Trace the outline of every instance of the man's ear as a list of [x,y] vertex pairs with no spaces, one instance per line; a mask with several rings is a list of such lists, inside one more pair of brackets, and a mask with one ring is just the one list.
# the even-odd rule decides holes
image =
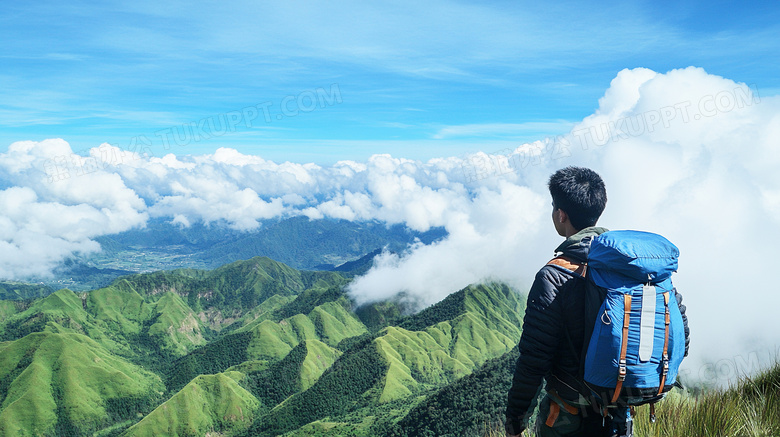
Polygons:
[[558,220],[559,218],[559,223],[563,224],[567,222],[569,219],[567,214],[564,210],[560,209],[559,208],[559,213]]

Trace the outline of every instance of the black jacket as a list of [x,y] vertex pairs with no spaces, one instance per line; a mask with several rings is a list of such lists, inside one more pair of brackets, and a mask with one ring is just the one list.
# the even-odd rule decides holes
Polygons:
[[[539,271],[529,292],[519,348],[520,352],[508,397],[506,413],[506,429],[511,434],[519,434],[525,427],[524,422],[532,412],[530,408],[544,379],[548,391],[554,389],[560,397],[571,403],[582,405],[584,399],[578,394],[580,362],[586,335],[590,336],[600,301],[593,311],[594,302],[586,302],[585,279],[564,268],[547,264]],[[593,227],[584,229],[566,240],[555,251],[575,262],[586,263],[591,238],[608,230],[603,228]],[[689,339],[688,325],[682,298],[678,292],[677,298],[684,321],[687,355]]]

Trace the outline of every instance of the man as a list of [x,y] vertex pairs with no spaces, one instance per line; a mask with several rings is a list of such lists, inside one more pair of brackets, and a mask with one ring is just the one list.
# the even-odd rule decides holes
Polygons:
[[[525,427],[525,421],[533,411],[533,404],[545,380],[548,393],[540,403],[539,415],[536,420],[537,433],[541,436],[593,436],[606,435],[603,418],[587,408],[588,403],[577,391],[581,349],[584,339],[584,313],[580,310],[584,304],[584,279],[571,271],[548,264],[539,271],[529,293],[520,344],[520,353],[507,404],[506,432],[508,436],[519,436]],[[552,199],[552,219],[556,232],[567,239],[555,250],[574,262],[586,263],[590,239],[608,230],[595,226],[605,207],[607,198],[604,182],[598,174],[587,168],[567,167],[551,175],[548,186]],[[550,420],[552,411],[558,416]]]
[[[519,345],[520,353],[507,403],[506,416],[506,432],[509,437],[519,436],[526,426],[525,422],[533,412],[535,401],[544,384],[547,394],[539,403],[539,413],[536,419],[537,436],[595,437],[621,435],[631,435],[628,408],[619,409],[613,421],[607,420],[581,395],[579,374],[581,357],[586,334],[586,318],[595,316],[585,314],[585,279],[580,268],[587,260],[591,239],[608,230],[595,226],[605,207],[607,198],[604,182],[597,173],[587,168],[567,167],[551,175],[548,186],[552,199],[552,220],[557,233],[567,239],[556,249],[570,264],[551,261],[538,272],[529,294],[521,339]],[[685,322],[686,354],[688,342],[688,333],[685,309],[678,294],[677,298]]]

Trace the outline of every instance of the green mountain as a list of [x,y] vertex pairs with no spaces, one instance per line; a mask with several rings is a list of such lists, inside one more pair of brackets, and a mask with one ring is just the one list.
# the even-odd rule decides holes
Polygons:
[[49,286],[42,284],[32,284],[20,282],[8,281],[0,281],[0,300],[31,299],[45,296],[49,294],[53,291]]
[[[402,250],[417,239],[427,244],[446,236],[444,228],[435,228],[425,232],[417,232],[400,225],[388,226],[377,221],[357,222],[328,219],[310,220],[304,216],[262,221],[260,229],[248,232],[232,230],[223,223],[202,224],[198,223],[185,227],[172,224],[164,219],[151,219],[144,228],[96,238],[103,251],[85,258],[70,259],[54,272],[57,279],[47,282],[48,286],[82,291],[107,286],[118,277],[132,273],[174,269],[183,267],[199,269],[214,268],[224,264],[257,256],[266,256],[298,269],[333,270],[338,266],[355,260],[367,253],[384,248],[397,251]],[[11,292],[4,297],[0,284],[0,298],[32,298],[40,296],[26,291],[21,293]]]
[[195,378],[176,394],[122,434],[123,437],[134,437],[168,435],[173,436],[194,436],[210,434],[215,435],[228,435],[234,432],[245,429],[252,423],[261,404],[253,395],[239,384],[245,375],[239,372],[228,372],[211,375],[202,375]]
[[[396,301],[379,302],[356,308],[344,290],[350,278],[338,272],[301,271],[261,256],[211,270],[183,269],[125,276],[102,288],[80,294],[64,289],[38,300],[0,301],[0,429],[10,435],[202,435],[245,436],[280,435],[389,435],[403,432],[428,399],[480,373],[479,369],[515,348],[520,335],[523,299],[504,284],[477,284],[456,292],[434,306],[413,315],[404,316],[405,308]],[[366,257],[356,268],[367,265]]]
[[[0,340],[11,340],[23,337],[31,333],[43,331],[49,322],[55,322],[65,327],[72,327],[82,333],[91,326],[88,321],[89,315],[84,308],[84,304],[81,298],[69,290],[60,290],[46,297],[25,305],[19,305],[14,307],[22,311],[9,314],[0,322]],[[10,302],[6,302],[6,309],[10,307]]]
[[[296,394],[257,421],[246,435],[275,435],[294,430],[310,422],[328,417],[354,415],[344,426],[353,428],[357,417],[360,424],[367,416],[383,425],[375,425],[371,432],[375,435],[392,417],[376,417],[375,407],[397,402],[405,406],[397,410],[403,411],[409,408],[408,400],[430,389],[440,387],[469,374],[487,360],[502,355],[516,345],[520,335],[519,328],[523,305],[519,296],[507,286],[500,284],[487,284],[467,287],[425,311],[405,320],[398,326],[390,326],[355,344],[309,389]],[[332,426],[326,434],[339,435],[346,430],[341,426]],[[401,326],[407,326],[418,330],[405,329]]]
[[[346,298],[342,297],[337,301],[331,301],[315,307],[307,314],[299,314],[279,320],[272,318],[258,318],[233,332],[226,335],[176,361],[168,378],[169,388],[176,390],[198,375],[204,373],[217,373],[242,364],[241,370],[254,369],[263,369],[269,363],[282,359],[301,343],[308,340],[317,340],[334,349],[343,339],[358,336],[367,332],[366,327],[348,310]],[[296,300],[287,305],[296,306]]]
[[158,376],[110,353],[93,340],[83,335],[73,333],[51,321],[44,332],[37,332],[0,346],[0,406],[0,434],[7,436],[60,435],[85,435],[122,421],[135,418],[137,414],[158,403],[164,389],[162,382]]
[[178,295],[167,291],[154,299],[145,298],[123,283],[78,295],[67,289],[60,290],[44,298],[34,302],[25,310],[9,316],[0,322],[0,339],[8,340],[22,337],[31,333],[43,331],[52,322],[68,330],[88,336],[110,351],[129,358],[150,353],[160,357],[184,355],[190,350],[206,342],[201,332],[202,323]]
[[116,281],[113,285],[123,284],[129,289],[146,296],[155,296],[170,291],[186,299],[189,306],[194,310],[202,310],[212,329],[217,330],[232,323],[246,312],[274,296],[294,296],[310,288],[325,288],[344,285],[348,280],[336,272],[300,271],[265,257],[257,257],[244,261],[237,261],[210,271],[191,269],[183,269],[128,276]]
[[6,319],[21,311],[25,306],[25,302],[18,301],[4,300],[0,300],[0,324]]
[[76,332],[89,336],[111,352],[161,371],[172,364],[172,360],[185,355],[215,338],[220,330],[240,320],[246,323],[258,320],[263,308],[274,311],[295,300],[296,295],[308,290],[324,290],[345,284],[347,279],[334,272],[311,272],[299,271],[267,258],[255,258],[246,261],[236,262],[211,271],[185,269],[130,276],[119,279],[110,286],[86,293],[76,294],[69,290],[63,289],[37,301],[0,301],[0,342],[17,339],[31,333],[44,330],[50,321]]
[[415,406],[400,420],[387,430],[387,435],[402,437],[430,435],[444,437],[482,437],[486,429],[501,428],[507,397],[519,352],[517,348],[513,348],[502,356],[490,360],[473,373],[431,393]]
[[388,246],[392,250],[402,250],[417,238],[427,244],[445,236],[446,232],[439,227],[423,233],[416,232],[400,225],[388,226],[377,221],[367,222],[354,222],[343,220],[311,220],[305,217],[293,217],[281,221],[269,222],[257,232],[241,235],[234,239],[222,241],[195,255],[213,266],[259,255],[266,256],[298,268],[328,270],[338,265],[360,257],[368,252]]
[[249,389],[262,403],[266,412],[296,393],[306,390],[312,386],[328,368],[330,368],[342,353],[320,341],[311,339],[300,343],[280,361],[274,363],[262,370],[249,372],[247,376],[247,385]]
[[203,333],[203,323],[197,317],[192,309],[184,302],[180,296],[172,292],[167,292],[155,303],[152,317],[145,323],[150,325],[145,333],[158,346],[160,350],[174,356],[184,355],[195,347],[206,343]]
[[377,249],[353,261],[348,261],[332,269],[333,271],[337,271],[349,276],[353,276],[365,274],[373,265],[374,258],[382,252],[382,249]]

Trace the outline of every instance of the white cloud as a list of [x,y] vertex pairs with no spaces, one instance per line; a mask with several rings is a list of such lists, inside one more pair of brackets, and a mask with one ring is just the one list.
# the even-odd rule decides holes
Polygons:
[[[89,239],[97,235],[125,230],[129,219],[122,216],[125,211],[105,208],[97,208],[88,204],[66,205],[61,203],[41,201],[33,189],[26,187],[12,187],[0,192],[0,225],[3,229],[0,239],[0,277],[11,278],[19,278],[45,275],[65,258],[74,253],[89,253],[99,250],[99,245]],[[145,219],[144,214],[133,211],[132,217]]]
[[543,197],[527,188],[502,181],[497,191],[480,189],[473,200],[458,205],[459,210],[450,212],[446,225],[450,237],[431,245],[417,245],[404,255],[383,254],[378,263],[367,275],[359,278],[350,286],[353,296],[360,302],[385,299],[401,291],[411,296],[413,300],[425,306],[437,302],[450,293],[472,283],[487,279],[503,279],[517,286],[527,285],[534,266],[546,261],[550,249],[542,253],[529,250],[528,245],[539,246],[538,242],[551,241],[543,234],[548,201]]
[[185,224],[184,218],[190,217],[208,223],[224,220],[233,228],[241,230],[251,230],[259,227],[258,220],[280,216],[284,211],[283,201],[279,198],[274,198],[269,201],[263,201],[252,188],[240,188],[234,183],[222,180],[206,179],[195,177],[186,177],[183,181],[176,182],[173,190],[180,193],[162,197],[149,208],[150,215],[157,217],[181,217],[177,223]]
[[[70,147],[65,141],[56,139],[39,142],[24,141],[12,144],[6,153],[0,154],[0,174],[6,188],[0,192],[0,219],[3,229],[0,240],[3,250],[0,256],[0,277],[12,279],[47,275],[64,259],[75,253],[87,253],[99,250],[99,245],[90,239],[100,235],[119,232],[138,226],[143,226],[148,218],[144,201],[132,190],[128,188],[118,174],[101,171],[78,175],[74,172],[56,170],[57,166],[63,167],[74,158]],[[51,184],[44,168],[50,170],[52,175],[62,179]],[[55,156],[59,157],[56,163],[50,158]]]

